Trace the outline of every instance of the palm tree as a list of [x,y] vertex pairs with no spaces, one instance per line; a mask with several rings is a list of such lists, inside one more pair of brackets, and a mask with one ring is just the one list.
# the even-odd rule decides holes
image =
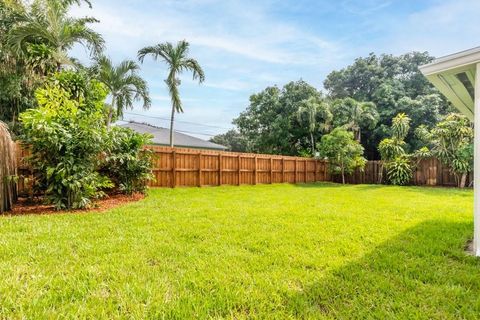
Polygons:
[[189,43],[184,40],[178,42],[175,46],[169,42],[158,44],[154,46],[146,47],[138,51],[138,59],[143,63],[144,59],[146,55],[151,55],[154,60],[161,59],[168,65],[169,71],[167,78],[165,81],[168,87],[171,98],[172,105],[170,129],[170,145],[172,148],[174,144],[173,137],[173,132],[175,112],[183,112],[182,104],[180,98],[180,94],[178,88],[181,83],[179,77],[180,74],[184,71],[192,71],[194,80],[198,79],[201,84],[205,79],[204,71],[196,60],[188,57],[189,49]]
[[34,2],[30,9],[25,12],[21,22],[20,22],[9,32],[7,41],[10,47],[20,55],[27,55],[32,46],[37,46],[41,44],[46,45],[51,51],[47,56],[56,66],[59,70],[63,64],[71,64],[71,61],[67,54],[69,50],[76,44],[81,44],[87,47],[92,54],[100,54],[104,46],[104,41],[100,34],[88,27],[88,24],[98,22],[95,18],[90,17],[78,18],[73,18],[68,16],[68,10],[71,4],[75,3],[79,4],[80,0],[66,0],[62,1],[46,0]]
[[342,126],[347,129],[352,131],[356,140],[361,143],[361,128],[368,128],[373,129],[377,124],[379,117],[375,104],[371,102],[359,102],[351,98],[346,98],[344,99],[338,99],[333,102],[332,111],[337,126]]
[[[311,97],[302,101],[301,102],[299,108],[297,111],[297,119],[300,124],[306,126],[310,137],[310,141],[311,145],[312,155],[315,156],[315,139],[314,135],[317,130],[328,131],[329,126],[331,119],[331,114],[328,106],[326,103],[319,101],[319,99],[315,97]],[[321,122],[317,120],[320,116],[323,121]]]
[[143,109],[149,109],[151,102],[149,95],[147,83],[138,75],[139,65],[135,62],[130,60],[126,60],[115,66],[110,59],[104,56],[100,56],[96,61],[94,68],[97,74],[96,76],[98,80],[106,85],[110,92],[111,97],[111,103],[108,114],[107,121],[107,127],[110,127],[114,110],[116,110],[116,115],[122,117],[123,115],[123,111],[128,108],[132,109],[134,100],[135,101],[143,100]]

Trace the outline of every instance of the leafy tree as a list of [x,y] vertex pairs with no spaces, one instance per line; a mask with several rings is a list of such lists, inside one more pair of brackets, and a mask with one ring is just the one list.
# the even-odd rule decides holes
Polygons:
[[20,117],[24,132],[23,141],[31,146],[31,154],[30,161],[35,174],[36,188],[44,192],[47,202],[54,204],[56,209],[68,209],[85,208],[91,206],[92,200],[104,195],[101,189],[112,187],[110,180],[97,172],[101,159],[100,154],[106,150],[106,133],[103,115],[104,100],[107,94],[106,88],[99,81],[86,79],[80,74],[69,71],[57,74],[42,87],[35,92],[39,108],[26,110]]
[[189,43],[183,40],[174,45],[168,42],[159,44],[141,49],[138,53],[138,59],[143,63],[145,56],[150,55],[152,56],[154,60],[161,59],[168,65],[169,71],[166,81],[171,98],[172,106],[170,128],[170,145],[172,148],[174,144],[173,137],[173,129],[175,112],[183,112],[182,104],[180,98],[179,88],[180,82],[179,75],[184,71],[191,71],[193,75],[193,80],[198,79],[201,84],[205,79],[204,72],[197,60],[189,57]]
[[[308,128],[298,122],[298,111],[302,103],[310,99],[316,99],[321,101],[322,97],[320,92],[315,88],[302,80],[286,84],[282,89],[276,86],[269,87],[258,93],[250,96],[250,103],[246,110],[241,113],[233,122],[237,127],[239,132],[248,142],[248,151],[261,153],[291,155],[297,155],[304,150],[311,150],[311,141]],[[322,117],[322,113],[317,113],[317,122],[322,123],[327,122]],[[318,140],[321,134],[317,129],[313,139]]]
[[462,114],[452,113],[447,116],[433,128],[430,130],[424,126],[417,128],[416,133],[421,139],[427,143],[431,153],[435,156],[445,165],[449,167],[455,176],[459,187],[464,188],[467,176],[473,169],[473,130],[471,122]]
[[332,99],[341,99],[349,97],[361,102],[372,102],[376,105],[379,116],[376,128],[363,128],[362,141],[368,158],[376,159],[380,156],[377,149],[378,143],[389,136],[389,126],[391,119],[400,113],[406,113],[411,119],[411,124],[412,129],[405,139],[405,148],[409,151],[417,149],[421,145],[421,141],[414,135],[414,129],[423,124],[430,128],[438,122],[442,116],[447,114],[451,109],[450,105],[419,71],[418,66],[432,61],[434,59],[426,52],[413,52],[397,56],[383,54],[378,56],[373,53],[366,57],[356,59],[353,64],[343,69],[331,72],[323,83],[325,88]]
[[115,111],[116,115],[122,117],[124,109],[133,108],[133,102],[137,100],[143,100],[143,109],[149,109],[151,102],[146,81],[142,79],[138,73],[139,69],[138,64],[130,60],[125,60],[115,66],[110,59],[104,56],[101,56],[96,59],[96,64],[94,68],[96,72],[96,78],[108,88],[111,96],[111,102],[107,118],[107,127],[109,127],[112,120],[112,117]]
[[[321,130],[325,131],[329,128],[332,117],[329,106],[325,103],[321,101],[316,97],[312,97],[302,101],[297,111],[298,122],[306,127],[310,136],[311,148],[311,153],[314,157],[315,153],[315,135],[316,131]],[[322,123],[318,121],[319,116],[321,116],[326,120]]]
[[217,135],[210,139],[211,142],[219,144],[224,146],[228,148],[228,150],[236,152],[247,152],[248,150],[247,140],[235,129],[231,129],[224,134]]
[[347,129],[352,130],[355,138],[359,143],[361,140],[361,133],[362,128],[371,129],[375,128],[378,121],[378,113],[374,104],[370,102],[359,102],[351,98],[346,98],[342,99],[338,99],[333,102],[331,108],[335,126],[342,126]]
[[330,171],[336,174],[341,174],[343,184],[345,184],[345,174],[351,174],[357,168],[363,169],[366,163],[366,160],[363,156],[363,148],[358,141],[354,140],[353,133],[347,131],[343,128],[336,128],[329,134],[323,136],[319,145],[318,148],[322,157],[324,157],[328,160]]
[[74,3],[79,4],[80,1],[37,0],[33,2],[32,6],[24,14],[22,21],[13,26],[8,35],[8,43],[19,56],[23,56],[28,55],[29,50],[40,50],[47,60],[56,65],[58,71],[63,64],[73,64],[72,60],[68,57],[68,51],[76,44],[81,44],[86,46],[92,54],[99,54],[103,49],[104,45],[104,41],[101,35],[91,29],[88,25],[99,21],[92,17],[74,18],[68,16],[69,7]]

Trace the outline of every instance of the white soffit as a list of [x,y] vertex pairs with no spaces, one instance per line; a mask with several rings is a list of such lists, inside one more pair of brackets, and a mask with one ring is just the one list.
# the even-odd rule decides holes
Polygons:
[[473,120],[474,100],[474,96],[476,64],[480,62],[480,47],[471,49],[436,59],[431,63],[421,66],[420,70],[439,91],[446,96],[459,111],[466,115],[469,119]]

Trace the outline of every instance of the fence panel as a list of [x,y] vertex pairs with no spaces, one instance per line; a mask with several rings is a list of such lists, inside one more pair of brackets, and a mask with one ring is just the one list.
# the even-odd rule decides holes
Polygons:
[[235,185],[247,184],[251,185],[277,183],[301,183],[319,181],[330,181],[330,175],[328,175],[325,161],[305,158],[273,155],[240,153],[182,148],[174,148],[158,146],[148,146],[155,152],[154,167],[154,173],[156,180],[149,185],[161,187],[192,186]]

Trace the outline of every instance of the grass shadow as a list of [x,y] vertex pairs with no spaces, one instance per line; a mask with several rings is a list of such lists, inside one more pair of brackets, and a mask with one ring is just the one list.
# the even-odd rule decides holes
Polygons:
[[468,319],[476,319],[480,313],[480,260],[466,255],[464,251],[465,244],[471,235],[473,227],[471,223],[462,223],[434,220],[422,223],[385,242],[369,254],[328,274],[315,283],[305,287],[297,293],[286,297],[285,303],[296,317],[309,318],[372,319],[408,319],[412,318],[439,319],[457,318]]

